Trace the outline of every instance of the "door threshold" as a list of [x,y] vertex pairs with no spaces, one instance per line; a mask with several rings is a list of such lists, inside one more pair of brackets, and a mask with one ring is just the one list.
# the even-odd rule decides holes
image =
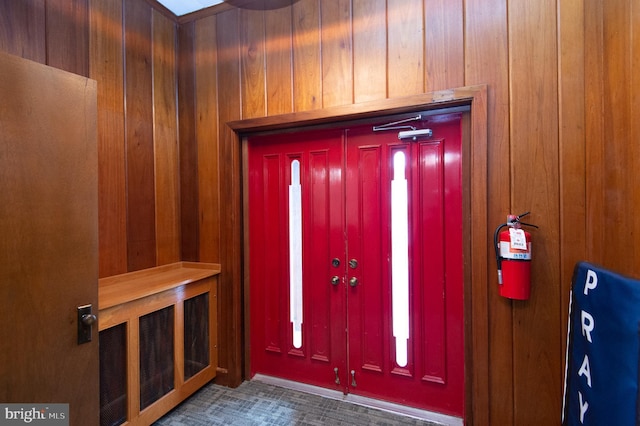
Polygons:
[[312,394],[332,399],[339,400],[355,404],[406,416],[434,423],[438,425],[449,426],[463,426],[464,422],[462,418],[457,417],[420,409],[380,400],[351,394],[346,395],[341,392],[298,382],[260,374],[256,374],[251,380],[260,382],[293,390]]

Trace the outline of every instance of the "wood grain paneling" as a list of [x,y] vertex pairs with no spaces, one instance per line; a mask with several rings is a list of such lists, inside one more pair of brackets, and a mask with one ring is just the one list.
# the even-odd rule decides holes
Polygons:
[[191,22],[181,25],[178,31],[178,97],[180,101],[178,107],[180,155],[180,199],[181,221],[181,248],[182,260],[195,261],[199,260],[199,228],[198,171],[194,164],[198,164],[198,156],[196,132],[196,100],[195,77],[196,70],[195,61],[195,29],[196,23]]
[[89,77],[98,81],[98,133],[99,213],[99,263],[100,277],[108,276],[127,272],[126,207],[126,189],[124,127],[124,74],[122,25],[123,17],[123,9],[122,0],[91,0],[89,4],[89,16],[91,29],[89,42],[93,53],[90,57],[89,66]]
[[322,108],[322,71],[320,42],[321,38],[320,15],[320,5],[319,0],[300,0],[293,5],[292,18],[293,46],[292,51],[293,55],[293,81],[294,111],[300,111]]
[[585,73],[585,88],[584,92],[585,100],[586,165],[598,163],[599,167],[590,168],[585,177],[586,200],[587,208],[586,221],[588,225],[586,232],[587,246],[587,259],[597,262],[601,262],[605,251],[605,231],[603,222],[605,207],[604,173],[606,168],[604,161],[604,134],[605,130],[603,93],[604,87],[604,29],[603,14],[604,2],[590,2],[585,4],[585,35],[584,44],[590,48],[585,50],[585,69],[590,71]]
[[636,234],[638,228],[637,217],[628,209],[637,209],[639,193],[634,179],[629,177],[630,171],[638,167],[638,157],[637,144],[628,142],[634,139],[637,122],[633,117],[632,111],[636,111],[638,84],[636,73],[638,52],[637,42],[638,8],[630,1],[586,3],[584,8],[585,34],[585,69],[585,100],[586,188],[587,258],[608,268],[630,275],[638,276],[638,250],[631,237]]
[[430,92],[464,85],[464,38],[463,25],[464,17],[462,0],[425,0],[424,10],[425,18],[425,51],[424,56],[426,63],[425,91]]
[[604,236],[605,230],[602,221],[604,217],[604,169],[603,165],[604,151],[604,120],[602,94],[604,83],[603,29],[603,2],[590,2],[585,4],[585,36],[584,43],[591,48],[585,50],[584,63],[589,72],[585,73],[585,130],[586,136],[585,145],[586,157],[585,164],[586,174],[585,178],[587,211],[587,258],[597,262],[601,262],[604,249]]
[[220,183],[218,196],[220,201],[219,223],[220,241],[224,243],[224,249],[219,252],[222,269],[218,301],[219,311],[219,366],[226,370],[227,374],[220,374],[220,383],[238,385],[242,378],[242,325],[240,308],[242,304],[241,291],[241,218],[239,214],[241,202],[240,195],[241,171],[240,145],[235,134],[225,123],[241,118],[240,89],[240,70],[241,58],[239,41],[239,14],[237,10],[231,10],[216,16],[216,36],[218,53],[217,62],[218,93],[219,105],[218,119],[221,124],[219,131],[219,167]]
[[[71,14],[82,23],[83,5],[88,9],[88,24],[77,24],[82,28],[89,28],[87,69],[90,77],[98,81],[99,190],[100,246],[100,276],[104,277],[165,263],[171,263],[183,258],[181,241],[183,230],[181,209],[188,213],[193,210],[180,205],[182,194],[190,194],[179,185],[183,177],[182,170],[194,170],[193,164],[187,150],[178,148],[178,112],[177,89],[178,85],[177,24],[162,11],[152,8],[149,2],[138,0],[88,0],[77,0],[77,5],[64,8],[66,15]],[[187,156],[189,167],[180,167],[180,156]],[[183,129],[189,131],[188,120],[182,119]],[[83,55],[68,55],[76,60]],[[193,203],[197,196],[186,197]],[[197,244],[191,243],[186,246],[191,248]],[[194,141],[196,136],[185,139]]]
[[264,11],[248,9],[240,11],[240,34],[242,69],[241,83],[242,117],[258,117],[266,115],[265,70],[265,28]]
[[293,111],[292,78],[292,30],[291,7],[265,11],[265,67],[266,79],[265,86],[267,115],[286,113]]
[[133,271],[156,266],[155,231],[155,203],[154,170],[152,69],[152,35],[151,8],[144,2],[126,1],[124,5],[125,27],[125,106],[126,110],[125,129],[126,140],[127,216],[128,271]]
[[180,260],[179,167],[178,134],[176,97],[177,91],[176,83],[177,67],[176,37],[175,24],[158,11],[153,11],[153,39],[152,47],[153,69],[153,134],[155,165],[155,232],[157,265],[172,263]]
[[335,1],[321,3],[321,46],[322,68],[322,106],[327,107],[350,104],[353,102],[353,77],[352,29],[351,0],[337,0]]
[[[640,8],[637,4],[632,2],[629,7],[630,43],[630,68],[628,86],[630,89],[630,101],[629,108],[631,115],[629,138],[628,140],[637,140],[637,137],[640,133],[640,121],[636,119],[640,107]],[[640,188],[635,184],[630,184],[629,188],[631,193],[627,201],[627,208],[630,214],[630,235],[636,236],[640,235],[640,215],[634,214],[640,205]],[[629,269],[624,272],[640,278],[640,272],[637,265],[640,265],[640,246],[633,244],[631,239],[624,240],[625,248],[632,244],[633,257]],[[636,143],[629,143],[629,157],[630,161],[629,168],[621,172],[625,175],[633,170],[637,170],[640,165],[640,144]]]
[[[630,141],[638,137],[631,134],[631,122],[634,118],[631,109],[631,98],[634,93],[630,86],[632,68],[630,66],[632,55],[631,36],[633,32],[630,21],[633,2],[622,1],[604,2],[603,17],[605,24],[603,28],[603,47],[604,59],[603,78],[604,82],[602,95],[605,129],[602,142],[605,147],[603,161],[605,165],[604,184],[606,189],[604,201],[605,211],[603,229],[608,230],[617,229],[621,230],[628,229],[631,223],[628,218],[633,218],[632,206],[628,201],[633,198],[634,188],[639,186],[634,179],[629,179],[628,172],[638,164],[638,159],[631,157],[633,143],[611,143],[611,141]],[[624,273],[632,273],[637,264],[633,259],[634,250],[604,250],[601,262]],[[603,242],[608,246],[625,247],[629,241],[629,232],[606,232],[606,238]]]
[[220,257],[220,218],[219,195],[220,191],[218,122],[218,113],[217,58],[217,36],[216,17],[212,16],[197,22],[195,36],[196,102],[196,130],[198,185],[199,249],[198,258],[202,261],[217,261]]
[[353,0],[352,10],[353,44],[353,71],[354,103],[383,99],[387,97],[387,32],[382,30],[386,25],[386,0]]
[[387,0],[388,73],[387,77],[388,97],[396,97],[425,92],[424,29],[424,4],[422,0]]
[[0,0],[0,50],[18,56],[41,63],[46,63],[46,28],[45,24],[46,18],[45,0],[28,0],[22,1]]
[[70,2],[69,0],[46,0],[46,21],[47,39],[57,41],[46,44],[47,52],[47,64],[51,66],[84,76],[88,76],[88,59],[89,53],[88,44],[89,40],[88,15],[88,0],[78,0]]
[[[587,257],[586,188],[585,184],[586,170],[585,119],[585,74],[583,66],[585,62],[584,26],[585,22],[584,3],[580,0],[560,2],[558,31],[559,47],[559,130],[560,192],[560,254],[561,258],[560,273],[561,293],[560,304],[562,316],[561,324],[568,324],[569,291],[575,263]],[[562,353],[566,353],[566,340],[562,340]],[[567,333],[564,325],[561,334]]]
[[[491,124],[488,128],[487,164],[487,214],[490,220],[486,225],[488,235],[492,235],[495,227],[506,219],[505,214],[510,211],[510,183],[503,170],[505,164],[509,164],[509,101],[507,31],[507,0],[466,0],[465,5],[465,79],[465,84],[487,83],[488,87],[488,119]],[[498,296],[498,290],[496,269],[492,263],[488,268],[486,295],[491,304],[488,312],[489,334],[491,340],[487,355],[490,361],[490,381],[476,380],[480,387],[474,390],[474,421],[478,424],[487,424],[506,425],[513,424],[513,371],[512,348],[513,343],[511,302]],[[488,38],[494,38],[496,43],[485,43]],[[489,397],[500,394],[499,398]],[[487,240],[487,248],[492,245]]]
[[[509,31],[510,88],[512,101],[510,105],[511,129],[511,210],[516,214],[532,211],[527,221],[540,226],[540,231],[534,231],[536,260],[532,265],[532,298],[524,303],[513,302],[514,424],[525,424],[535,417],[538,424],[550,424],[555,423],[562,406],[557,390],[562,388],[560,353],[561,347],[559,251],[558,116],[556,9],[554,0],[542,2],[510,4],[508,9]],[[538,410],[540,406],[549,407],[542,413]],[[531,404],[531,395],[535,395],[536,404]]]

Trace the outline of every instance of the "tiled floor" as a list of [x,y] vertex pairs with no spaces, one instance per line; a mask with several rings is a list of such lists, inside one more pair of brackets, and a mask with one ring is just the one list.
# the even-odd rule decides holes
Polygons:
[[283,388],[256,381],[243,382],[238,388],[232,389],[212,384],[207,385],[189,399],[155,423],[156,426],[255,425],[346,425],[352,426],[365,425],[385,425],[389,426],[402,425],[435,425],[428,422],[347,402]]

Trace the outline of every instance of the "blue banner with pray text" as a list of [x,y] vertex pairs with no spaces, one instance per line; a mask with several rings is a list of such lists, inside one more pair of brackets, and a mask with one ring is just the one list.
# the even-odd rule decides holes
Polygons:
[[563,425],[603,425],[630,426],[639,425],[637,417],[640,334],[640,281],[626,277],[585,262],[581,262],[576,265],[573,277],[569,321],[563,416]]

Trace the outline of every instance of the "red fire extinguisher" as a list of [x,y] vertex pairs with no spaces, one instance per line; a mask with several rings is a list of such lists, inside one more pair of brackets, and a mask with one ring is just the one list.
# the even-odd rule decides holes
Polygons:
[[[518,216],[512,215],[507,215],[507,222],[498,226],[494,233],[494,243],[497,263],[499,291],[501,296],[512,299],[527,300],[530,294],[531,244],[531,234],[520,227],[523,225],[538,228],[538,226],[521,222],[520,218],[530,214],[526,212]],[[506,231],[499,232],[504,227],[508,227]]]

